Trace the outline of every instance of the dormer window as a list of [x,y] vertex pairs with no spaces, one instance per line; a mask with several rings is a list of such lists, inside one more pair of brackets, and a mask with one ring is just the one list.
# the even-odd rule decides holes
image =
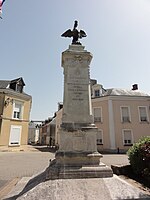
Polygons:
[[97,97],[101,96],[100,95],[100,90],[95,90],[94,92],[94,96]]
[[12,90],[16,91],[16,83],[11,83],[10,85],[10,89],[14,89]]
[[16,86],[16,91],[20,92],[21,94],[23,91],[23,86],[21,84],[17,83]]
[[14,89],[13,90],[18,92],[21,93],[23,92],[23,86],[25,86],[25,84],[22,78],[17,78],[19,79],[12,80],[10,83],[10,89]]
[[103,87],[103,86],[99,84],[96,84],[92,86],[91,90],[92,98],[97,98],[103,96],[103,95],[106,91]]

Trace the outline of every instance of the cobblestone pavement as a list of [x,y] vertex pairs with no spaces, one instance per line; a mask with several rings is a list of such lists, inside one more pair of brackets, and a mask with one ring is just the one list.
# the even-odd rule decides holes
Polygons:
[[[48,152],[44,152],[36,151],[34,152],[0,152],[0,189],[10,181],[15,178],[30,177],[42,171],[46,168],[47,168],[49,164],[49,160],[54,158],[54,153]],[[128,164],[128,160],[127,155],[123,154],[105,154],[101,160],[104,163],[109,166],[111,166],[111,164]]]

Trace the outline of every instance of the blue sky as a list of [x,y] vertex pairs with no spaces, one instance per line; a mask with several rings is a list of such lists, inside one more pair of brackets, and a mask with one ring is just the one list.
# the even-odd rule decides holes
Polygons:
[[6,0],[3,6],[3,18],[0,22],[0,80],[8,80],[23,77],[26,84],[25,92],[31,95],[33,100],[31,114],[31,120],[44,120],[53,115],[57,108],[57,103],[62,102],[63,96],[63,69],[61,66],[61,53],[66,50],[71,42],[71,38],[62,38],[61,34],[68,29],[73,27],[74,20],[78,20],[79,24],[78,28],[84,30],[88,36],[81,41],[85,48],[93,54],[93,59],[91,65],[91,78],[97,79],[100,84],[105,88],[122,88],[131,89],[132,84],[137,83],[140,90],[149,94],[150,88],[150,0],[84,0],[80,1],[66,0]]

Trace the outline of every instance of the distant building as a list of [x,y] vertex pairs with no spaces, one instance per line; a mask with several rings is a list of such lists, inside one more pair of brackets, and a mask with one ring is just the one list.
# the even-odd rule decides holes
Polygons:
[[24,92],[24,88],[25,84],[23,80],[23,78],[16,78],[18,79],[10,80],[0,80],[0,146],[15,146],[26,145],[28,141],[28,129],[29,119],[31,107],[32,97]]
[[[94,80],[91,85],[91,92],[93,115],[93,119],[95,124],[98,128],[97,141],[97,147],[99,151],[104,152],[104,151],[109,152],[126,152],[133,143],[138,141],[142,136],[150,136],[150,96],[138,90],[138,85],[134,84],[132,90],[122,89],[118,89],[114,88],[110,89],[104,89],[103,86],[99,84]],[[62,116],[62,108],[56,112],[56,132],[55,139],[59,146],[59,129],[61,124]]]
[[39,144],[40,136],[39,129],[40,125],[41,127],[42,121],[30,121],[29,125],[28,138],[28,144]]
[[[42,122],[41,126],[39,126],[39,142],[41,145],[45,145],[53,147],[55,146],[57,149],[58,145],[58,132],[57,134],[58,130],[58,125],[56,125],[56,123],[58,124],[58,119],[57,114],[58,116],[58,111],[54,114],[54,116],[49,118]],[[61,110],[62,110],[63,104],[64,103],[59,102],[58,105],[58,110]],[[60,121],[59,124],[61,123]]]
[[55,146],[55,128],[56,130],[55,116],[51,118],[49,118],[43,122],[41,126],[39,128],[39,142],[41,145],[54,146]]
[[58,148],[60,143],[59,131],[62,121],[62,117],[63,103],[58,103],[58,111],[56,113],[56,120],[55,118],[56,122],[55,137],[55,143]]

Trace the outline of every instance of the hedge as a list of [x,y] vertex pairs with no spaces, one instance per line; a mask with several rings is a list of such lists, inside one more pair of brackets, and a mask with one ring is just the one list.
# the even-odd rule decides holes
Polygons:
[[129,158],[129,161],[134,173],[138,175],[140,175],[150,177],[150,136],[147,136],[142,138],[129,149],[127,153]]

